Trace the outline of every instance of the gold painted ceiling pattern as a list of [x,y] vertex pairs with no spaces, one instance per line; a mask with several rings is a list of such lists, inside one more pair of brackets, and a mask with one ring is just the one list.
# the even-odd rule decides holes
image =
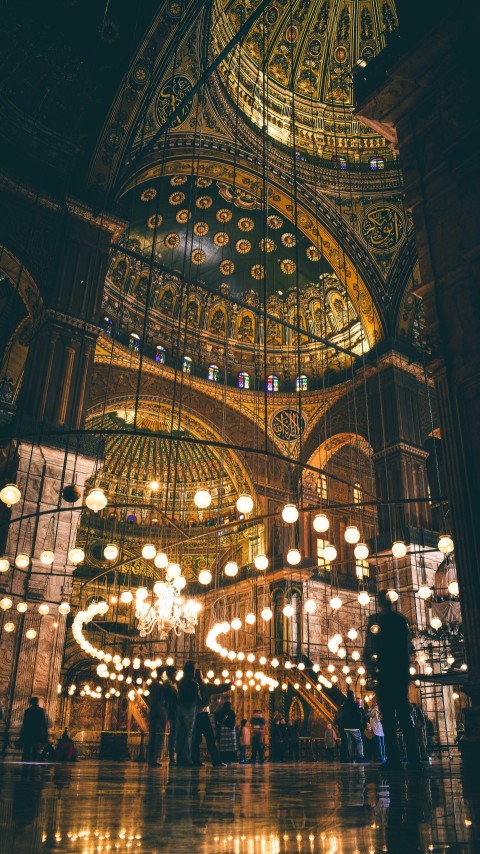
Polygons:
[[[254,124],[261,127],[267,125],[269,135],[278,142],[318,152],[353,148],[359,154],[376,146],[378,140],[367,127],[361,125],[352,117],[353,93],[350,76],[351,69],[360,58],[367,62],[385,45],[385,36],[396,27],[396,12],[393,0],[274,0],[261,18],[251,27],[241,47],[233,50],[220,67],[220,74],[233,100]],[[219,53],[230,41],[246,19],[259,4],[259,0],[216,0],[213,16],[212,40],[214,52]]]

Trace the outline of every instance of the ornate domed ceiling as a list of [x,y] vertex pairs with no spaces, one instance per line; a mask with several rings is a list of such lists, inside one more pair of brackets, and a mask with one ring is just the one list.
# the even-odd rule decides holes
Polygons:
[[333,274],[333,270],[316,247],[289,220],[272,209],[265,215],[260,201],[244,190],[233,188],[230,183],[201,176],[196,178],[184,175],[175,175],[169,178],[165,177],[135,187],[122,199],[128,207],[129,230],[125,238],[129,246],[150,261],[153,254],[155,260],[170,271],[194,281],[200,281],[213,291],[228,292],[237,297],[244,297],[252,292],[283,295],[298,285],[303,288],[317,281],[322,273]]
[[[393,0],[274,0],[263,15],[251,28],[242,43],[220,66],[220,75],[233,100],[253,123],[260,127],[267,127],[269,135],[278,142],[318,152],[348,150],[361,159],[362,151],[377,147],[379,140],[368,128],[352,117],[353,98],[350,71],[359,59],[369,61],[385,44],[385,36],[396,27],[396,12]],[[260,0],[251,0],[241,3],[236,0],[216,0],[213,14],[212,39],[214,52],[218,54],[234,37],[243,23],[259,4]]]

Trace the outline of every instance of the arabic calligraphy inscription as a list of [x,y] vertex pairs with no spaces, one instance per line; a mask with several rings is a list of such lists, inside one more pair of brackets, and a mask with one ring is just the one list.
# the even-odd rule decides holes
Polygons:
[[399,211],[392,207],[384,206],[378,206],[368,211],[365,216],[362,222],[362,234],[367,243],[373,248],[384,250],[393,248],[402,238],[404,229],[404,223]]

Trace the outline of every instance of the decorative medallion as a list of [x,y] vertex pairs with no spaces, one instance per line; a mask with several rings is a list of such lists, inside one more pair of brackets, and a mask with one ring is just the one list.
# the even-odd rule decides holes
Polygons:
[[296,242],[296,238],[294,234],[290,233],[284,233],[281,237],[281,241],[283,245],[289,248],[295,246]]
[[172,186],[180,186],[186,183],[188,179],[187,180],[187,176],[181,175],[176,175],[176,176],[171,177],[170,182]]
[[219,246],[224,246],[228,244],[229,240],[229,236],[227,233],[223,232],[217,232],[214,236],[213,240],[215,245],[221,247]]
[[251,249],[251,242],[248,240],[244,238],[237,241],[235,249],[241,254],[244,254],[248,253]]
[[179,17],[182,11],[182,4],[176,0],[173,0],[173,2],[170,2],[168,6],[168,13],[171,17],[175,19]]
[[375,53],[374,49],[370,46],[366,46],[362,51],[362,57],[368,62],[374,57]]
[[185,201],[185,193],[178,191],[173,193],[169,196],[169,201],[171,205],[178,205]]
[[315,58],[319,57],[321,53],[322,47],[321,41],[318,39],[314,39],[310,42],[308,50],[311,56]]
[[280,262],[280,267],[282,272],[287,275],[290,275],[294,273],[296,269],[296,265],[294,261],[290,259],[285,259]]
[[263,251],[269,253],[275,250],[276,246],[275,242],[270,238],[266,238],[259,241],[259,248]]
[[205,261],[206,257],[205,251],[199,248],[197,248],[192,251],[191,256],[192,262],[197,265],[201,265]]
[[209,209],[212,204],[212,199],[210,196],[204,195],[206,196],[201,196],[197,199],[196,204],[198,208],[203,209]]
[[254,227],[254,221],[249,217],[243,217],[238,220],[238,226],[240,230],[246,232],[251,231]]
[[306,255],[308,259],[309,260],[315,262],[320,260],[321,254],[317,247],[310,245],[306,250]]
[[235,267],[234,263],[230,260],[226,259],[221,262],[219,266],[220,272],[224,275],[231,275],[234,271]]
[[151,187],[146,189],[142,192],[140,196],[140,200],[143,202],[147,202],[155,198],[157,194],[157,190],[155,188]]
[[338,63],[342,64],[346,61],[348,54],[347,49],[343,46],[338,46],[335,51],[334,54],[335,59]]
[[285,38],[287,42],[291,44],[295,42],[297,40],[298,36],[298,31],[297,27],[293,26],[289,26],[286,31],[285,34]]
[[187,223],[191,217],[191,212],[186,209],[181,209],[176,215],[176,219],[178,223],[183,224]]
[[273,434],[280,440],[288,442],[298,439],[305,428],[305,421],[304,416],[295,409],[284,409],[276,412],[272,418],[271,425]]
[[133,70],[131,74],[130,79],[133,85],[139,88],[143,87],[147,81],[150,75],[150,70],[149,65],[145,62],[139,61]]
[[273,26],[277,22],[278,18],[278,11],[276,7],[272,5],[272,6],[267,7],[265,14],[266,23],[270,26]]
[[162,215],[158,214],[159,215],[153,215],[148,218],[147,223],[148,228],[153,229],[160,226],[163,220],[163,219]]
[[265,277],[265,271],[263,265],[259,264],[252,265],[251,272],[252,279],[259,280]]
[[200,188],[205,188],[209,187],[212,183],[212,179],[208,177],[204,176],[201,176],[196,179],[196,186]]
[[232,214],[231,210],[223,208],[218,211],[216,215],[216,218],[219,222],[224,223],[228,223],[232,218]]
[[197,222],[194,226],[194,231],[195,235],[199,236],[203,236],[207,234],[209,230],[209,225],[205,222]]
[[180,243],[180,237],[176,232],[171,232],[166,235],[164,240],[165,246],[169,249],[174,249],[178,247]]
[[381,205],[373,208],[366,213],[362,222],[362,235],[366,242],[374,249],[384,250],[393,248],[402,238],[404,229],[404,223],[399,211],[392,207],[385,205]]
[[269,215],[267,218],[267,225],[271,228],[276,230],[281,228],[283,224],[283,220],[280,216],[276,215]]
[[[192,85],[188,78],[182,75],[179,75],[165,82],[158,96],[156,106],[156,117],[159,124],[163,126],[172,112],[179,108],[182,103],[192,89]],[[171,127],[179,126],[187,117],[191,108],[191,103],[189,100],[184,106],[173,121]]]

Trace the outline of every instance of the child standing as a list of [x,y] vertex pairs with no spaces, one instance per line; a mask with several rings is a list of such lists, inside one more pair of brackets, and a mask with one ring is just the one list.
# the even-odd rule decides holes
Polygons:
[[247,764],[247,747],[250,747],[251,743],[251,738],[250,727],[248,723],[247,719],[242,719],[241,722],[239,734],[240,758],[240,764]]

